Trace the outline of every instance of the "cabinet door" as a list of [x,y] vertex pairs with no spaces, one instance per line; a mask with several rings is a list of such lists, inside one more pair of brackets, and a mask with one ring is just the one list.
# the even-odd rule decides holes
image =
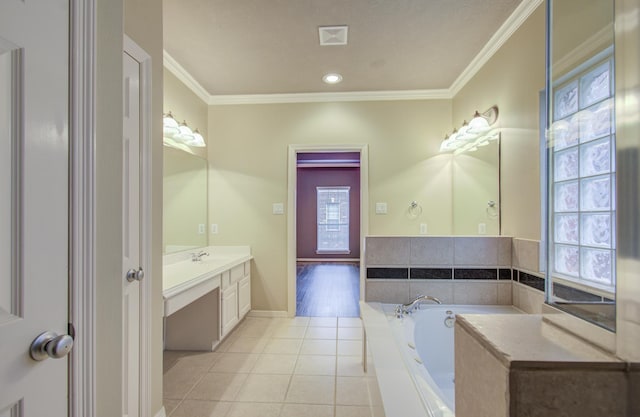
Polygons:
[[238,299],[239,315],[241,319],[244,315],[250,311],[251,307],[251,287],[250,276],[246,276],[238,282]]
[[221,335],[224,337],[238,322],[238,299],[237,284],[234,284],[222,292],[222,316]]

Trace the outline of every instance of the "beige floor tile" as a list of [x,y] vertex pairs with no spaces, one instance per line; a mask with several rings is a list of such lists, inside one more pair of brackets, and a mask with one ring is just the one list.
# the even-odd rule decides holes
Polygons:
[[300,350],[302,343],[302,339],[270,339],[264,349],[262,353],[279,354],[298,354]]
[[369,391],[371,405],[375,407],[382,407],[383,404],[379,387],[376,377],[369,377],[365,379],[367,379],[367,383]]
[[163,399],[163,405],[165,410],[165,414],[168,416],[174,411],[181,402],[181,400]]
[[337,327],[337,318],[335,317],[311,317],[309,322],[309,326],[312,327]]
[[343,340],[362,340],[362,330],[361,328],[347,327],[343,328],[339,328],[338,331],[338,339]]
[[335,381],[334,377],[328,376],[316,376],[294,375],[287,393],[285,402],[289,403],[320,404],[334,404]]
[[187,399],[199,400],[222,401],[233,401],[242,387],[247,378],[247,374],[237,373],[207,373],[194,387],[187,395]]
[[247,373],[252,370],[259,356],[258,354],[224,352],[209,370],[211,372]]
[[343,406],[337,405],[336,410],[335,417],[372,417],[372,411],[370,407],[362,406]]
[[294,370],[298,356],[297,355],[277,354],[262,354],[258,359],[251,373],[268,374],[292,374]]
[[271,327],[276,327],[285,326],[298,327],[304,327],[308,326],[310,319],[309,317],[295,317],[293,318],[276,318],[272,319]]
[[305,339],[302,344],[300,354],[309,355],[336,355],[336,340],[323,340]]
[[267,338],[240,337],[237,337],[229,346],[227,349],[227,352],[238,353],[262,353],[263,350],[268,340]]
[[209,401],[199,400],[184,400],[175,410],[170,416],[173,417],[225,417],[231,407],[232,403],[228,402]]
[[[338,356],[337,359],[337,372],[336,370],[338,376],[367,376],[364,372],[362,360],[361,356]],[[373,368],[369,366],[368,371],[372,373]]]
[[300,355],[297,362],[294,373],[298,375],[321,375],[330,376],[335,375],[336,360],[335,356],[329,355]]
[[179,356],[173,366],[174,368],[187,369],[191,369],[195,372],[205,372],[219,359],[222,354],[218,352],[184,352],[180,357]]
[[194,372],[190,369],[186,368],[180,369],[174,367],[165,373],[163,377],[163,398],[168,399],[174,399],[181,400],[194,385],[201,379],[204,374],[198,372]]
[[284,404],[283,408],[281,412],[280,417],[334,417],[333,409],[333,405],[322,405],[300,404]]
[[237,337],[237,336],[234,331],[232,333],[228,335],[225,339],[216,346],[215,351],[221,353],[226,352],[230,345],[234,342]]
[[362,356],[362,340],[338,340],[337,345],[337,355],[356,356]]
[[362,321],[360,318],[352,317],[339,317],[338,320],[338,327],[350,327],[361,328],[362,326]]
[[246,380],[235,401],[246,402],[262,402],[279,403],[283,402],[289,385],[290,375],[276,375],[250,374]]
[[368,406],[370,405],[367,379],[360,377],[336,377],[336,404],[341,405],[349,405]]
[[236,337],[250,337],[257,338],[268,337],[272,331],[269,324],[262,324],[257,323],[253,324],[246,324],[240,327],[233,332]]
[[251,403],[237,402],[233,404],[229,413],[226,417],[279,417],[282,406],[282,404],[264,403]]
[[163,373],[166,373],[175,363],[180,356],[182,356],[183,352],[181,351],[167,351],[167,350],[163,352]]
[[371,408],[372,412],[372,417],[386,417],[384,410],[385,409],[381,406],[375,406]]
[[316,339],[335,340],[337,335],[336,328],[334,327],[309,327],[305,335],[305,339]]
[[280,326],[274,329],[273,333],[271,335],[272,338],[303,339],[307,328],[305,327],[291,326],[283,325],[285,326]]

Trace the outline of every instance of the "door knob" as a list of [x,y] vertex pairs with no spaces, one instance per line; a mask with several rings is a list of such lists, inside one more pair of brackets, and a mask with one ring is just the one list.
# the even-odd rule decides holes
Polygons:
[[144,277],[144,271],[141,267],[137,270],[133,269],[133,268],[128,270],[126,274],[126,278],[128,282],[132,282],[135,280],[141,281]]
[[37,361],[41,361],[48,358],[63,358],[71,351],[74,342],[72,337],[69,335],[58,335],[53,332],[44,332],[37,337],[32,343],[30,347],[30,354],[31,358]]

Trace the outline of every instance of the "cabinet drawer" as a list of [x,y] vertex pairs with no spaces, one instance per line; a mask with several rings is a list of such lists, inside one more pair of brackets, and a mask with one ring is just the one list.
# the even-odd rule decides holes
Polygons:
[[232,283],[230,277],[230,271],[226,271],[221,274],[221,286],[222,290],[224,290],[230,287]]
[[231,283],[234,283],[238,281],[242,278],[244,277],[244,266],[245,265],[241,264],[236,266],[231,269]]

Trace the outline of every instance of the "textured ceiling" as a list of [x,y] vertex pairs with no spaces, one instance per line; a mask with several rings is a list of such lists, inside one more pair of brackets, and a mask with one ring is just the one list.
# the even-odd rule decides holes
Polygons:
[[[164,49],[212,95],[337,92],[445,89],[451,85],[519,4],[522,0],[164,0]],[[319,46],[318,26],[349,25],[348,46]],[[330,86],[320,80],[326,72],[339,72],[345,78],[341,84]]]

